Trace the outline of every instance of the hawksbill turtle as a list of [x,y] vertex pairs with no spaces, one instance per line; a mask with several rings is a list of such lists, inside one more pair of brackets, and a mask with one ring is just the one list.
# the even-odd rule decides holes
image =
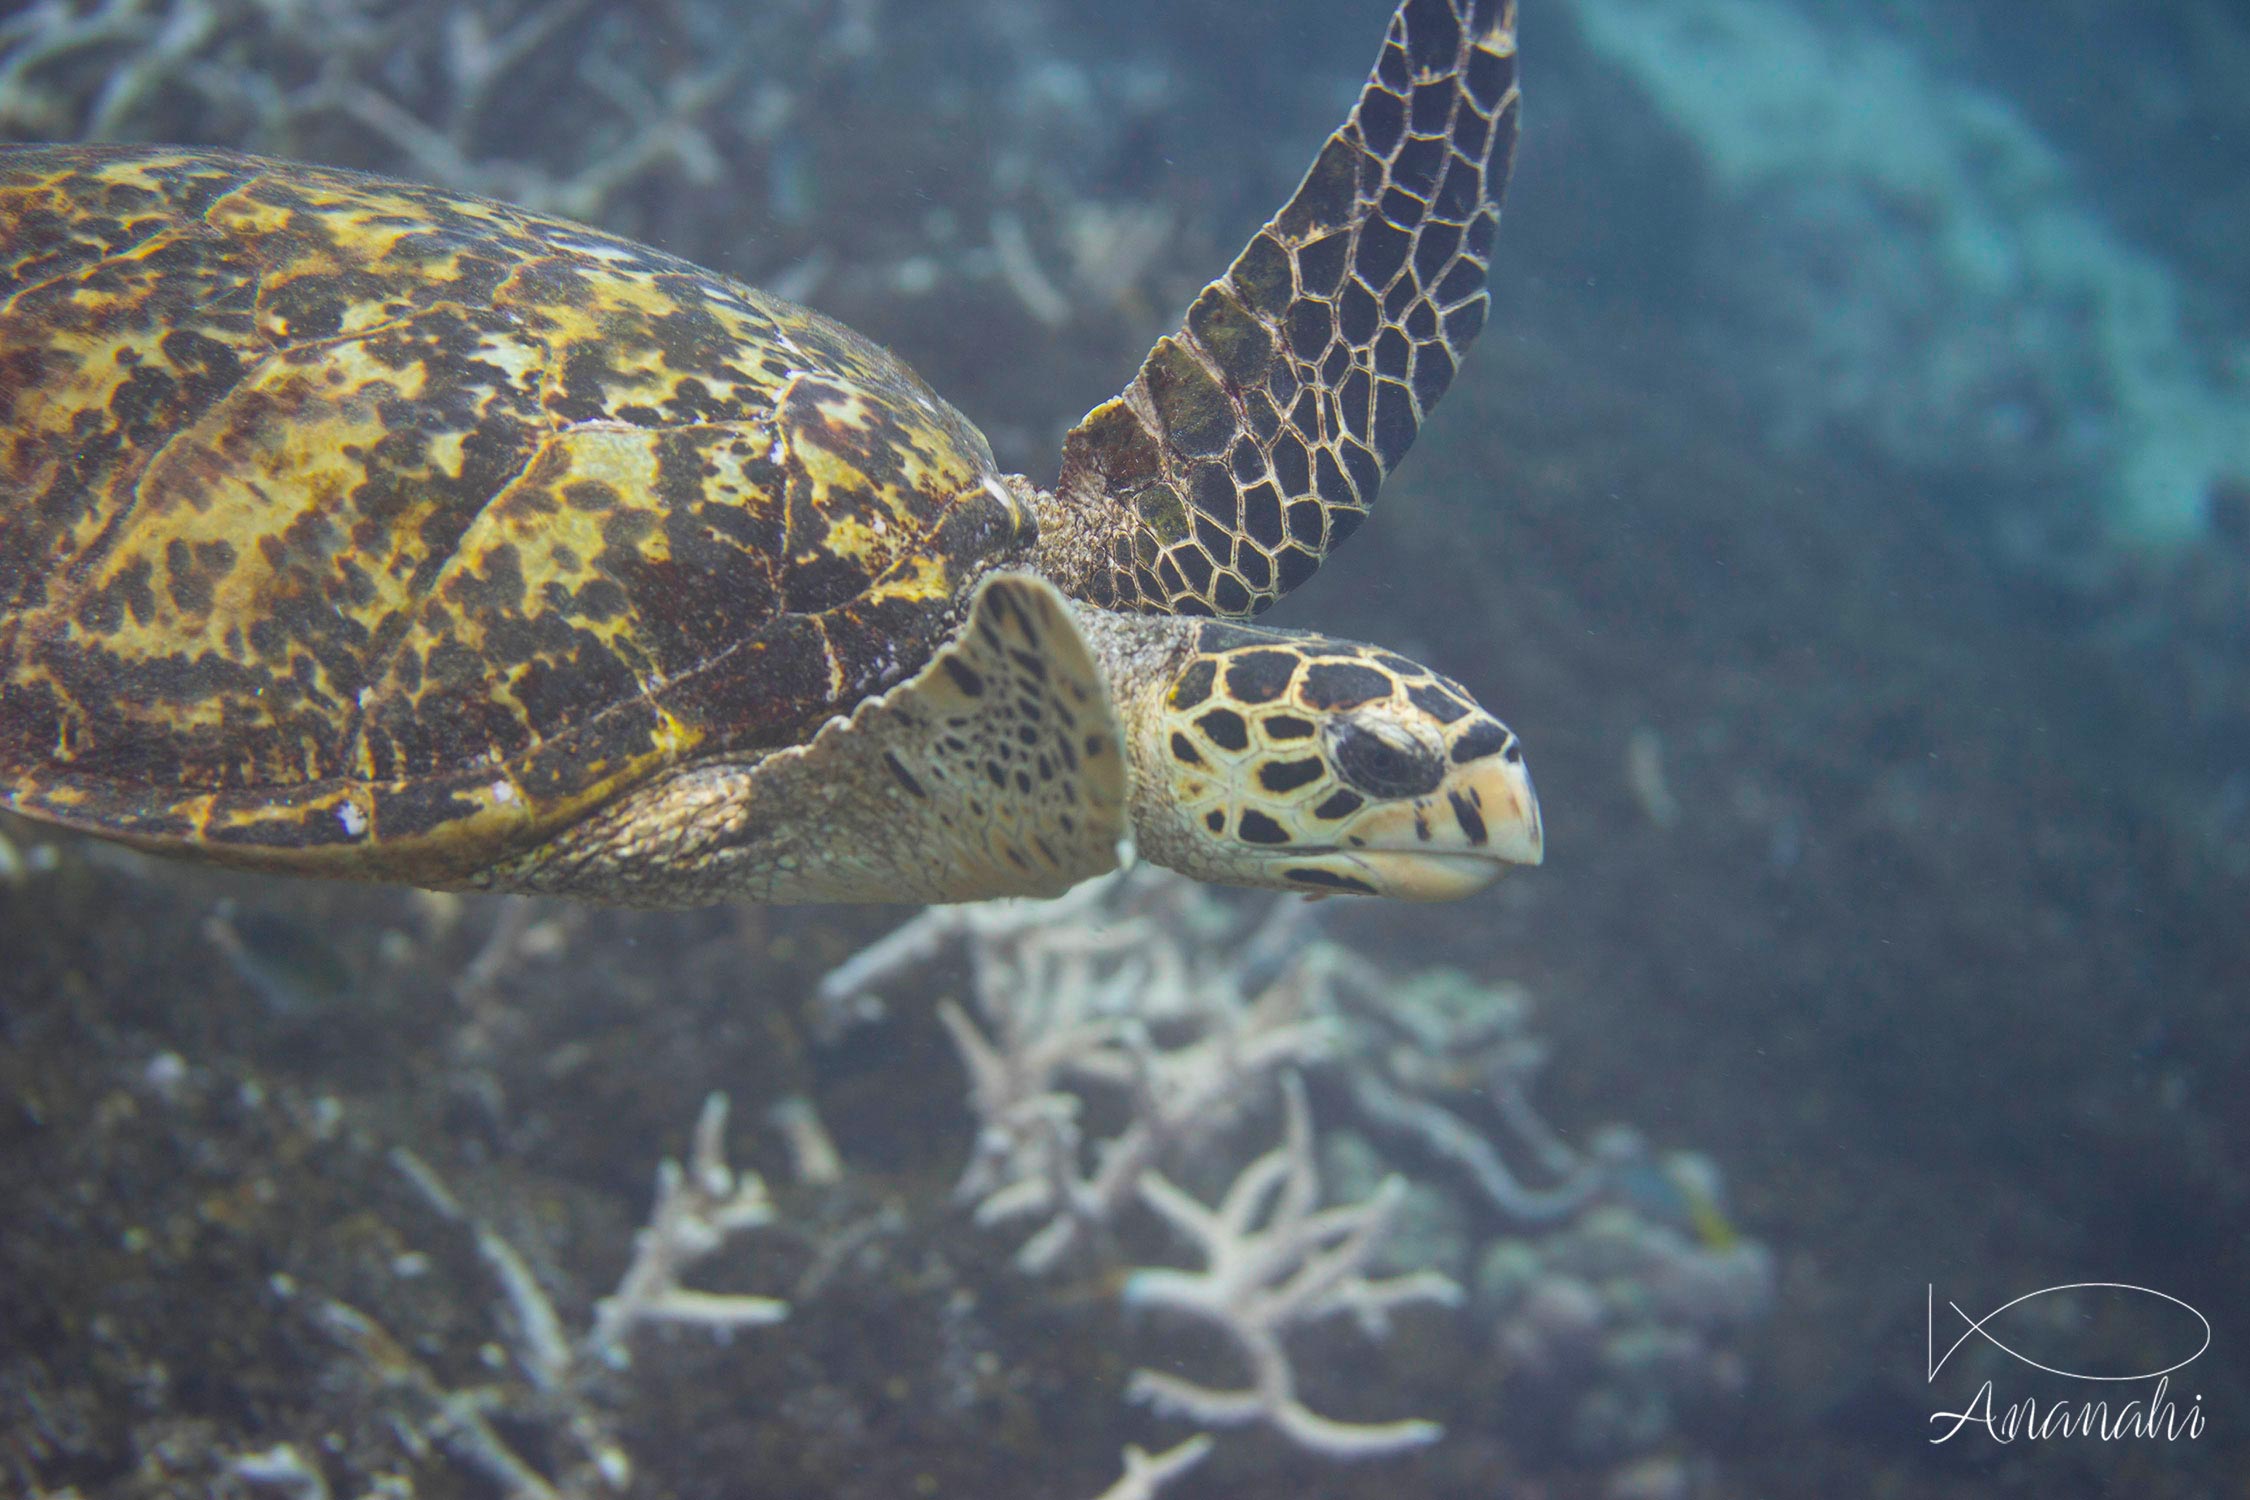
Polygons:
[[75,145],[0,150],[0,806],[135,846],[267,870],[670,906],[730,899],[942,901],[1056,892],[1117,864],[1122,848],[1204,880],[1311,892],[1452,898],[1542,855],[1540,815],[1515,736],[1453,681],[1385,649],[1240,624],[1300,584],[1362,523],[1487,316],[1485,278],[1518,123],[1513,0],[1405,0],[1360,99],[1288,201],[1112,398],[1070,431],[1054,488],[1000,472],[981,433],[889,353],[830,319],[636,243],[509,206],[363,175],[207,150]]

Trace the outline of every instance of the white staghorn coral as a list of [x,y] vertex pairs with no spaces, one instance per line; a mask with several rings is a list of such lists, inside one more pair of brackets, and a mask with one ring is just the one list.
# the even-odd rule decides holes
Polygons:
[[1162,1452],[1152,1455],[1136,1445],[1129,1445],[1124,1451],[1125,1472],[1115,1484],[1098,1496],[1096,1500],[1152,1500],[1170,1481],[1198,1464],[1211,1450],[1214,1441],[1206,1434],[1198,1434]]
[[536,1470],[485,1415],[483,1397],[450,1388],[366,1313],[329,1297],[314,1300],[314,1319],[387,1385],[411,1392],[427,1413],[424,1420],[436,1444],[519,1500],[552,1500],[601,1488],[622,1492],[631,1484],[632,1462],[589,1389],[596,1370],[627,1368],[632,1331],[648,1322],[691,1323],[721,1331],[772,1324],[787,1316],[789,1303],[764,1296],[704,1292],[681,1285],[680,1274],[740,1233],[769,1225],[775,1216],[763,1182],[755,1173],[737,1174],[727,1163],[724,1147],[728,1100],[714,1092],[700,1109],[687,1165],[667,1157],[659,1163],[657,1200],[648,1224],[636,1234],[634,1257],[614,1292],[596,1304],[591,1329],[575,1344],[565,1331],[564,1320],[522,1254],[503,1235],[470,1212],[427,1162],[402,1147],[389,1153],[394,1168],[438,1216],[469,1231],[479,1257],[499,1284],[509,1313],[517,1364],[542,1401],[541,1419],[568,1436],[579,1457],[571,1475],[554,1484]]
[[635,1256],[616,1291],[596,1305],[594,1323],[582,1346],[583,1356],[618,1367],[630,1362],[625,1340],[639,1323],[655,1321],[695,1324],[722,1330],[775,1323],[788,1315],[788,1303],[770,1297],[703,1292],[681,1286],[679,1276],[688,1266],[712,1253],[734,1234],[771,1224],[775,1215],[763,1181],[756,1173],[736,1174],[726,1162],[723,1144],[728,1102],[722,1093],[708,1097],[698,1120],[687,1168],[669,1157],[659,1163],[656,1205],[648,1225],[635,1236]]
[[[1556,1276],[1615,1262],[1618,1297],[1646,1301],[1652,1313],[1629,1326],[1671,1350],[1691,1321],[1695,1357],[1654,1388],[1649,1369],[1617,1358],[1544,1370],[1509,1355],[1545,1328],[1528,1302],[1479,1295],[1479,1321],[1500,1313],[1489,1344],[1509,1366],[1601,1411],[1622,1403],[1640,1415],[1594,1447],[1602,1458],[1645,1452],[1669,1432],[1678,1397],[1728,1388],[1735,1338],[1763,1313],[1770,1260],[1726,1224],[1714,1171],[1682,1186],[1633,1131],[1611,1126],[1574,1146],[1539,1116],[1529,1088],[1545,1059],[1523,991],[1439,969],[1399,977],[1317,933],[1307,904],[1288,899],[1257,910],[1160,872],[1137,871],[1086,884],[1055,903],[1002,902],[924,912],[830,973],[817,1003],[838,1028],[880,1012],[875,990],[898,982],[922,988],[950,949],[964,950],[972,986],[965,1003],[941,1000],[937,1012],[963,1061],[979,1133],[956,1191],[984,1225],[1036,1224],[1014,1260],[1036,1274],[1144,1234],[1151,1217],[1196,1247],[1201,1267],[1127,1267],[1120,1287],[1128,1305],[1169,1311],[1221,1331],[1247,1371],[1244,1386],[1225,1390],[1150,1368],[1135,1372],[1129,1392],[1159,1411],[1213,1427],[1261,1423],[1309,1451],[1340,1458],[1410,1449],[1439,1435],[1431,1421],[1340,1421],[1306,1405],[1286,1346],[1289,1332],[1346,1312],[1379,1335],[1393,1307],[1464,1300],[1440,1265],[1481,1279],[1521,1258]],[[1209,1205],[1178,1184],[1211,1182],[1243,1125],[1280,1096],[1284,1142],[1245,1165]],[[1348,1171],[1357,1201],[1323,1207],[1307,1081],[1358,1130],[1328,1132],[1330,1181]],[[1145,1453],[1119,1484],[1163,1481]],[[1606,1225],[1633,1225],[1625,1259]],[[1410,1183],[1404,1164],[1435,1180]]]
[[1454,1281],[1430,1271],[1372,1280],[1363,1273],[1389,1227],[1406,1185],[1394,1175],[1361,1204],[1321,1209],[1312,1132],[1302,1086],[1292,1075],[1284,1083],[1285,1142],[1246,1166],[1215,1209],[1199,1203],[1152,1169],[1138,1179],[1141,1199],[1195,1246],[1206,1263],[1202,1272],[1143,1267],[1132,1272],[1122,1293],[1127,1304],[1165,1308],[1213,1325],[1229,1337],[1250,1368],[1251,1384],[1240,1390],[1219,1390],[1147,1368],[1134,1371],[1128,1394],[1163,1411],[1215,1426],[1264,1421],[1301,1446],[1335,1458],[1366,1457],[1426,1444],[1442,1434],[1437,1423],[1411,1419],[1372,1423],[1337,1420],[1312,1411],[1302,1401],[1282,1338],[1291,1327],[1348,1312],[1372,1334],[1384,1332],[1393,1309],[1419,1302],[1455,1306],[1463,1294]]
[[[821,988],[823,1003],[837,1007],[895,975],[913,971],[957,937],[967,939],[982,1026],[958,1005],[942,1004],[938,1012],[963,1059],[980,1128],[974,1153],[956,1190],[986,1225],[1044,1216],[1047,1221],[1017,1252],[1018,1265],[1033,1273],[1051,1269],[1133,1203],[1139,1178],[1165,1155],[1189,1152],[1218,1135],[1261,1099],[1276,1072],[1324,1056],[1334,1030],[1315,1014],[1314,971],[1293,964],[1245,998],[1247,975],[1272,965],[1267,955],[1302,945],[1303,907],[1284,903],[1243,943],[1183,940],[1221,935],[1192,884],[1153,870],[1141,870],[1084,885],[1055,903],[1001,902],[930,910],[835,970]],[[1117,1135],[1088,1144],[1080,1132],[1081,1088],[1123,1096],[1132,1116]],[[1189,1039],[1161,1048],[1151,1039],[1155,1028],[1186,1029]]]

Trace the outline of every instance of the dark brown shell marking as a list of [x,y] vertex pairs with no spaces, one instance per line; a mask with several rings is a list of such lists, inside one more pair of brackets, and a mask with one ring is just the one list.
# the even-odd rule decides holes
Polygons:
[[980,434],[886,352],[829,320],[641,246],[554,218],[353,174],[208,152],[64,146],[0,150],[0,802],[145,843],[232,846],[249,862],[444,880],[484,865],[687,755],[786,745],[926,660],[967,577],[1028,543]]

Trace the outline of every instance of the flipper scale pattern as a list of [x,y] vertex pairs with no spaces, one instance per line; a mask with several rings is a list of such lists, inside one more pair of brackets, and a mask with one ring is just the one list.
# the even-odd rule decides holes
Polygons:
[[1514,0],[1408,0],[1394,16],[1383,51],[1350,118],[1326,143],[1291,199],[1191,306],[1180,329],[1158,342],[1125,392],[1093,410],[1067,437],[1057,498],[1080,525],[1073,592],[1102,607],[1241,618],[1259,613],[1302,582],[1358,526],[1453,377],[1487,314],[1486,275],[1519,123]]

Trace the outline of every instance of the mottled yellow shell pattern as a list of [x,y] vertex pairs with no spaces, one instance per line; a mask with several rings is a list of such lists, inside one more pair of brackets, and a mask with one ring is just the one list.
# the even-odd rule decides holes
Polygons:
[[886,352],[828,319],[632,243],[511,207],[338,172],[200,151],[57,146],[0,150],[0,803],[156,848],[189,844],[238,863],[447,885],[514,854],[682,759],[802,744],[830,717],[911,674],[953,629],[968,581],[1029,551],[1031,522],[1008,495],[981,435]]

